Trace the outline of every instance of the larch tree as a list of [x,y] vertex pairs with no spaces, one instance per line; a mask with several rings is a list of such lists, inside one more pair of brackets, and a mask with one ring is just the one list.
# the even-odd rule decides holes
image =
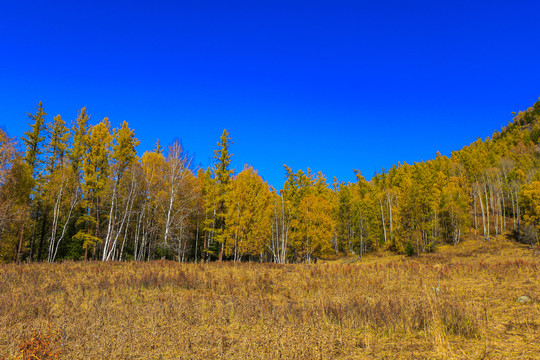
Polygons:
[[215,240],[219,245],[219,261],[222,261],[226,239],[226,235],[225,231],[226,227],[226,219],[228,211],[226,207],[227,203],[227,197],[229,194],[231,178],[233,171],[230,167],[231,157],[232,156],[229,152],[229,148],[231,144],[231,140],[226,129],[224,129],[222,134],[218,143],[217,144],[219,149],[214,151],[214,162],[213,173],[216,180],[217,194],[215,221],[214,231],[215,235]]
[[309,168],[305,174],[301,169],[296,173],[288,172],[287,189],[289,199],[291,203],[291,220],[290,224],[291,232],[291,240],[290,244],[295,258],[301,257],[300,259],[309,263],[315,258],[328,253],[332,248],[332,239],[334,235],[335,221],[333,213],[334,208],[332,191],[328,188],[325,177],[320,173],[315,177]]
[[84,181],[83,185],[84,197],[84,205],[86,208],[86,214],[78,221],[83,227],[76,236],[83,241],[83,247],[85,251],[85,259],[88,259],[88,250],[92,248],[94,258],[100,238],[101,213],[102,201],[108,181],[109,173],[109,161],[112,142],[113,138],[110,132],[110,124],[107,117],[104,120],[92,127],[87,138],[87,152],[84,156],[82,165],[84,173]]
[[332,217],[332,204],[324,194],[308,193],[301,201],[299,205],[297,222],[296,226],[298,234],[297,240],[297,244],[306,262],[311,263],[317,257],[327,254],[332,249],[331,244],[331,239],[333,235],[334,221]]
[[46,114],[43,108],[42,102],[39,101],[36,113],[35,115],[28,113],[28,116],[31,121],[30,130],[24,133],[24,135],[22,139],[26,147],[25,160],[30,166],[32,170],[32,174],[35,180],[40,174],[43,161],[40,156],[44,151],[44,145],[45,137],[44,132],[46,128],[45,123],[45,118]]
[[446,238],[451,240],[451,243],[455,245],[460,242],[462,236],[468,228],[469,222],[469,205],[470,201],[465,177],[452,176],[442,190],[442,219],[446,234]]
[[79,175],[82,170],[83,165],[83,161],[87,153],[88,143],[88,138],[90,130],[90,126],[88,122],[91,116],[87,112],[86,107],[83,107],[79,112],[77,118],[72,125],[71,129],[71,133],[73,140],[73,145],[71,149],[68,153],[74,172]]
[[520,201],[523,211],[523,218],[525,226],[529,228],[528,241],[532,248],[534,242],[538,242],[538,233],[540,230],[540,180],[535,180],[523,187],[520,196]]
[[201,194],[204,207],[204,215],[203,226],[204,236],[202,254],[202,261],[204,262],[209,261],[211,257],[215,255],[213,248],[215,237],[214,238],[216,227],[216,217],[218,202],[218,194],[217,181],[212,175],[212,168],[207,168],[206,170],[198,173],[198,179],[202,189]]
[[335,215],[336,227],[336,236],[335,249],[336,253],[354,253],[353,242],[353,237],[354,231],[352,219],[352,197],[350,183],[349,185],[342,183],[337,183],[337,178],[334,181],[334,191],[337,196]]
[[47,166],[46,170],[48,174],[52,174],[57,166],[58,165],[62,166],[64,162],[69,140],[71,135],[68,128],[66,126],[66,122],[62,119],[61,115],[56,115],[53,120],[53,124],[47,124],[46,131],[49,141],[47,146],[48,158]]
[[30,166],[21,159],[18,155],[13,162],[7,182],[2,188],[8,193],[4,195],[9,199],[7,200],[11,205],[9,211],[9,219],[14,231],[13,234],[17,236],[18,242],[15,259],[18,264],[20,261],[24,245],[23,230],[31,224],[28,221],[31,209],[28,200],[32,191],[35,182],[32,176],[32,172]]
[[30,209],[29,197],[34,186],[34,182],[30,165],[24,161],[21,154],[17,151],[15,140],[9,137],[5,131],[0,128],[0,259],[9,260],[14,259],[17,263],[20,261],[23,248],[23,238],[24,228],[28,226],[28,220]]
[[261,260],[266,249],[269,244],[268,241],[271,235],[272,197],[269,187],[252,167],[245,166],[243,170],[234,178],[227,201],[227,208],[229,212],[226,233],[226,238],[231,240],[227,242],[225,250],[227,256],[232,256],[234,261],[240,261],[244,255],[248,255],[252,257],[257,257]]
[[206,239],[205,223],[206,209],[206,198],[204,190],[204,186],[205,170],[202,168],[198,168],[195,178],[194,190],[196,193],[196,199],[194,205],[194,213],[195,239],[193,255],[194,262],[199,262],[199,256],[204,262],[204,254]]
[[378,221],[380,218],[378,215],[378,204],[375,195],[375,189],[371,183],[367,181],[359,170],[354,170],[357,181],[350,185],[351,189],[352,205],[353,209],[352,212],[353,230],[354,232],[353,237],[355,240],[355,248],[361,257],[370,250],[377,247],[379,243],[379,232],[380,226]]
[[[22,139],[26,149],[24,160],[31,168],[34,181],[34,189],[28,201],[31,206],[31,218],[34,224],[34,230],[31,237],[30,248],[30,259],[34,258],[36,240],[39,236],[39,249],[37,256],[39,260],[42,251],[45,238],[45,233],[47,209],[43,205],[41,197],[44,182],[42,178],[44,161],[43,156],[45,148],[45,118],[46,114],[43,108],[42,102],[38,102],[35,115],[29,113],[27,114],[30,120],[30,130],[24,133]],[[21,239],[23,235],[24,228],[21,228]]]

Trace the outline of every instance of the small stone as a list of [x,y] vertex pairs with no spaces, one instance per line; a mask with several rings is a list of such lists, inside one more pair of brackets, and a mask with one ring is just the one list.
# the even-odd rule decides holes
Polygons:
[[526,296],[519,296],[516,301],[519,303],[523,303],[521,304],[527,303],[533,300],[530,297]]

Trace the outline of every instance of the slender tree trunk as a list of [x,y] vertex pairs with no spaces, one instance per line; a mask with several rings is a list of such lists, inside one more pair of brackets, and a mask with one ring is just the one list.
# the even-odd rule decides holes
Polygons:
[[49,210],[45,209],[42,220],[40,237],[39,246],[37,257],[37,262],[41,261],[42,257],[46,234],[46,228],[48,215],[48,211]]
[[[95,236],[97,238],[99,238],[99,228],[100,224],[99,209],[99,199],[97,199],[96,202],[96,217]],[[97,246],[99,245],[96,243],[93,244],[92,255],[92,259],[95,260],[96,258]]]
[[221,242],[220,246],[219,255],[219,262],[222,262],[223,257],[224,243],[225,242]]
[[504,233],[505,230],[506,232],[506,209],[505,196],[504,192],[501,193],[502,203],[502,220],[503,220],[501,232]]
[[111,242],[113,227],[113,223],[115,220],[114,211],[116,206],[117,192],[118,182],[118,178],[114,182],[113,192],[110,210],[107,229],[107,232],[103,248],[102,261],[106,261],[111,250],[111,246],[112,246]]
[[485,205],[486,210],[487,228],[487,235],[486,240],[489,240],[490,236],[490,216],[489,201],[487,189],[487,185],[484,184]]
[[164,239],[164,243],[167,244],[171,223],[171,215],[172,213],[175,196],[175,186],[173,183],[171,186],[171,190],[169,200],[168,208],[166,217],[165,230]]
[[194,262],[197,263],[197,254],[198,248],[199,230],[199,212],[197,212],[197,217],[196,230],[195,245],[194,258]]
[[[482,196],[479,194],[478,198],[479,200],[482,214],[482,218],[483,230],[484,239],[487,240],[486,222],[485,213],[484,207],[482,199]],[[479,192],[480,194],[480,190],[478,188],[478,194]]]
[[364,246],[363,243],[363,222],[361,218],[360,221],[359,231],[360,237],[360,258],[363,258],[364,251],[363,246]]
[[204,236],[203,248],[202,259],[203,263],[205,263],[207,258],[207,251],[208,235],[208,231],[205,231]]
[[493,212],[494,210],[495,224],[495,229],[496,237],[498,237],[499,227],[499,201],[498,196],[495,201],[496,205],[495,203],[496,206],[492,206]]
[[389,222],[390,236],[390,240],[393,241],[393,229],[392,212],[392,208],[391,199],[389,195],[387,195],[387,200],[389,215]]
[[519,203],[518,196],[519,192],[519,188],[517,188],[516,191],[515,196],[515,200],[517,212],[517,226],[519,232],[521,225],[521,215]]
[[126,225],[126,221],[131,215],[132,207],[134,200],[135,186],[133,181],[131,185],[130,191],[126,200],[126,207],[124,211],[124,214],[121,221],[120,226],[114,238],[114,241],[112,241],[112,230],[111,235],[109,240],[109,244],[110,250],[105,253],[105,249],[104,252],[105,257],[103,261],[107,261],[113,258],[117,245],[119,237],[125,225],[126,231],[129,224],[129,219]]
[[516,228],[516,213],[514,200],[513,191],[511,191],[510,194],[512,205],[512,212],[513,226],[513,230],[517,229]]
[[284,203],[283,195],[280,196],[282,208],[282,241],[280,255],[281,258],[280,261],[283,265],[285,263],[287,258],[286,255],[288,243],[288,226],[286,223],[286,221]]
[[140,210],[137,223],[135,232],[134,249],[134,259],[141,262],[141,255],[144,251],[142,247],[143,245],[141,235],[141,227],[144,233],[145,231],[147,221],[147,217],[144,216],[147,210],[148,196],[148,187],[145,192],[144,200]]
[[381,199],[379,197],[378,199],[380,204],[380,208],[382,221],[384,237],[384,242],[386,245],[387,241],[387,237],[385,221],[384,216],[384,212]]
[[474,234],[476,240],[478,237],[478,216],[477,209],[478,211],[477,204],[477,196],[473,188],[472,192],[473,202],[473,214],[474,224],[473,222],[474,228]]
[[33,230],[32,235],[30,238],[30,249],[28,258],[31,263],[33,260],[34,255],[35,239],[37,235],[36,231],[37,231],[35,226],[33,226]]
[[48,256],[47,261],[51,263],[56,242],[56,236],[59,217],[61,199],[63,194],[64,183],[63,181],[61,185],[57,195],[53,211],[53,221],[51,229],[51,235],[49,243]]
[[272,224],[272,245],[273,251],[272,249],[274,263],[278,263],[280,262],[279,255],[279,239],[280,241],[279,226],[277,212],[277,200],[275,200],[274,203],[274,220]]
[[52,256],[50,262],[54,262],[56,258],[59,247],[61,242],[64,238],[73,212],[78,203],[78,194],[75,194],[74,198],[71,203],[70,209],[65,223],[62,229],[62,232],[59,239],[55,241],[54,238],[50,240],[54,243],[54,247]]
[[26,220],[21,223],[19,234],[19,240],[17,249],[16,260],[17,264],[20,264],[20,256],[22,249],[23,237],[24,231],[24,227]]
[[119,261],[121,261],[123,260],[123,256],[124,248],[126,241],[130,222],[132,213],[130,208],[130,212],[128,216],[127,224],[125,227],[124,235],[121,248],[119,257]]

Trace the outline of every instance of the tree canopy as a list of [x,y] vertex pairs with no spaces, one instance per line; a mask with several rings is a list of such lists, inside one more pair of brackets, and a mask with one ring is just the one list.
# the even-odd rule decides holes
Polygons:
[[48,120],[43,104],[39,102],[35,114],[29,114],[29,127],[19,142],[0,129],[0,260],[5,261],[54,261],[62,259],[145,260],[166,258],[181,261],[231,260],[236,261],[313,262],[322,257],[328,258],[353,254],[360,256],[382,248],[410,255],[434,251],[439,244],[457,244],[467,237],[475,237],[489,241],[505,234],[531,245],[537,244],[540,227],[540,101],[525,111],[518,112],[505,128],[446,156],[437,153],[432,160],[411,164],[401,163],[375,173],[369,181],[356,169],[356,181],[347,183],[334,179],[330,185],[323,173],[284,166],[284,183],[281,190],[273,189],[252,166],[247,165],[238,173],[231,166],[231,137],[227,130],[223,130],[214,152],[213,165],[198,169],[178,140],[164,148],[157,142],[154,150],[138,155],[139,140],[126,120],[114,129],[107,118],[93,124],[86,108],[82,108],[69,126],[60,114]]

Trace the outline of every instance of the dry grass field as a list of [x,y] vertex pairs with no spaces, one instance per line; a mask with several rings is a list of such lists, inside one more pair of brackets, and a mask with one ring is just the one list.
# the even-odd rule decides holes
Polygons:
[[[454,247],[442,247],[436,253],[410,258],[380,252],[362,259],[350,258],[313,265],[282,265],[247,263],[179,264],[173,262],[83,263],[67,262],[60,264],[0,265],[0,358],[15,359],[200,359],[540,359],[540,258],[527,248],[501,238],[490,242],[470,240]],[[523,294],[533,299],[525,304],[515,301]]]

